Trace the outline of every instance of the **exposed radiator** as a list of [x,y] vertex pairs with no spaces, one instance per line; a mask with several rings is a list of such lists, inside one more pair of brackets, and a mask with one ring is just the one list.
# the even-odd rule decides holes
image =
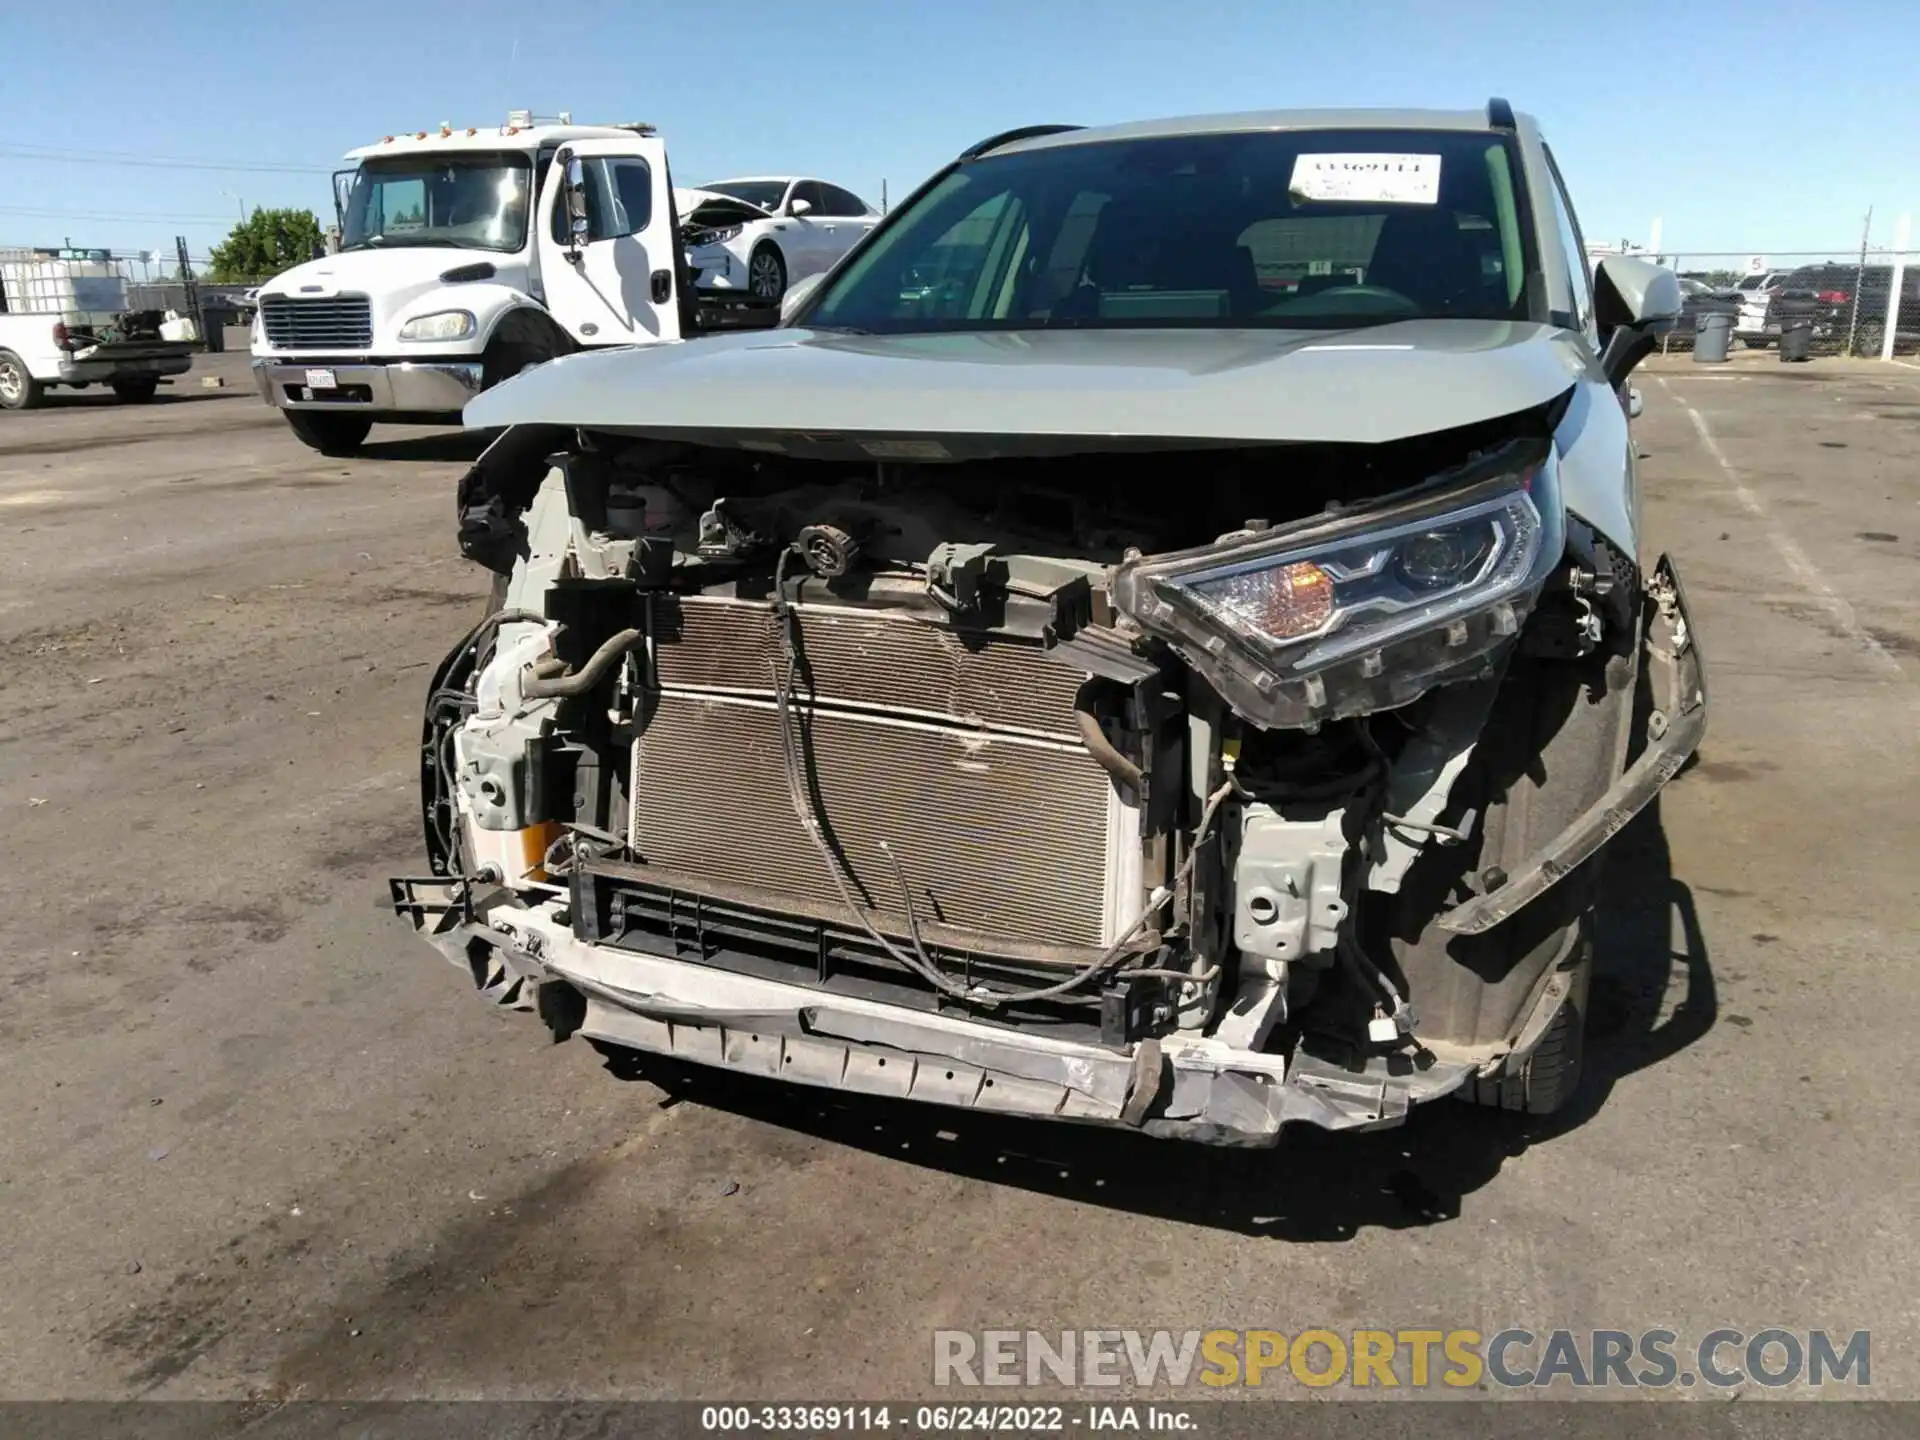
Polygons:
[[[902,864],[921,918],[1011,939],[1084,946],[1104,944],[1138,913],[1139,822],[1074,736],[1071,699],[1081,677],[1027,643],[997,639],[970,646],[952,633],[908,617],[803,606],[802,631],[816,703],[797,707],[809,731],[820,810],[858,882],[856,894],[902,930],[905,911],[893,870],[878,846],[886,840]],[[837,906],[842,902],[824,863],[801,828],[789,802],[772,683],[779,645],[768,606],[687,597],[653,652],[657,689],[634,753],[632,844],[645,865]]]

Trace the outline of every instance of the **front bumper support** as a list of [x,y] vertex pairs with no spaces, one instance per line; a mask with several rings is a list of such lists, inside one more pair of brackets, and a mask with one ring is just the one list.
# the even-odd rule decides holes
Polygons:
[[1358,1069],[1245,1050],[1204,1038],[1172,1037],[1112,1048],[993,1026],[951,1015],[926,1012],[580,941],[558,917],[558,902],[525,908],[502,890],[475,899],[466,880],[396,881],[392,905],[495,999],[526,1006],[539,985],[561,980],[586,999],[577,1034],[644,1052],[803,1084],[1033,1118],[1075,1121],[1227,1146],[1258,1147],[1275,1144],[1283,1125],[1297,1121],[1343,1131],[1385,1128],[1404,1122],[1409,1106],[1453,1092],[1475,1074],[1476,1064],[1451,1058],[1419,1065],[1407,1057],[1374,1058]]
[[[251,366],[263,401],[277,408],[314,411],[387,412],[457,414],[483,388],[483,367],[479,360],[334,361],[325,359],[306,361],[276,358],[255,358]],[[332,390],[312,390],[307,383],[309,370],[329,370],[336,382]]]

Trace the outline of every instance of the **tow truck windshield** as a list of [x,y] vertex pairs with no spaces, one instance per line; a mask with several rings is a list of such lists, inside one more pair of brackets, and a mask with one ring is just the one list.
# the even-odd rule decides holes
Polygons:
[[435,246],[511,253],[523,248],[528,232],[531,167],[526,155],[481,153],[443,156],[399,155],[364,161],[353,181],[346,209],[342,250]]

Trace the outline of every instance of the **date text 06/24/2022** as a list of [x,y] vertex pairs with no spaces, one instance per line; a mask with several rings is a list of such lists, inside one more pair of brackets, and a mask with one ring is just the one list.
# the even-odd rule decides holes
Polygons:
[[1199,1427],[1188,1410],[1160,1405],[1070,1405],[1048,1404],[1020,1405],[966,1404],[909,1405],[851,1404],[718,1405],[701,1407],[700,1429],[718,1433],[838,1433],[899,1431],[935,1434],[979,1432],[1026,1433],[1057,1433],[1072,1430],[1120,1433],[1186,1433]]

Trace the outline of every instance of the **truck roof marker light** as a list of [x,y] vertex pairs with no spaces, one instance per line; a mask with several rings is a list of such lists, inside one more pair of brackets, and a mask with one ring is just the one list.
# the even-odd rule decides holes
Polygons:
[[474,127],[467,127],[465,134],[469,137],[473,137],[477,135],[477,129]]
[[427,139],[427,132],[423,131],[419,132],[416,132],[415,138],[421,140]]
[[388,135],[383,138],[381,143],[385,144],[388,143],[392,143],[395,137],[392,135]]

